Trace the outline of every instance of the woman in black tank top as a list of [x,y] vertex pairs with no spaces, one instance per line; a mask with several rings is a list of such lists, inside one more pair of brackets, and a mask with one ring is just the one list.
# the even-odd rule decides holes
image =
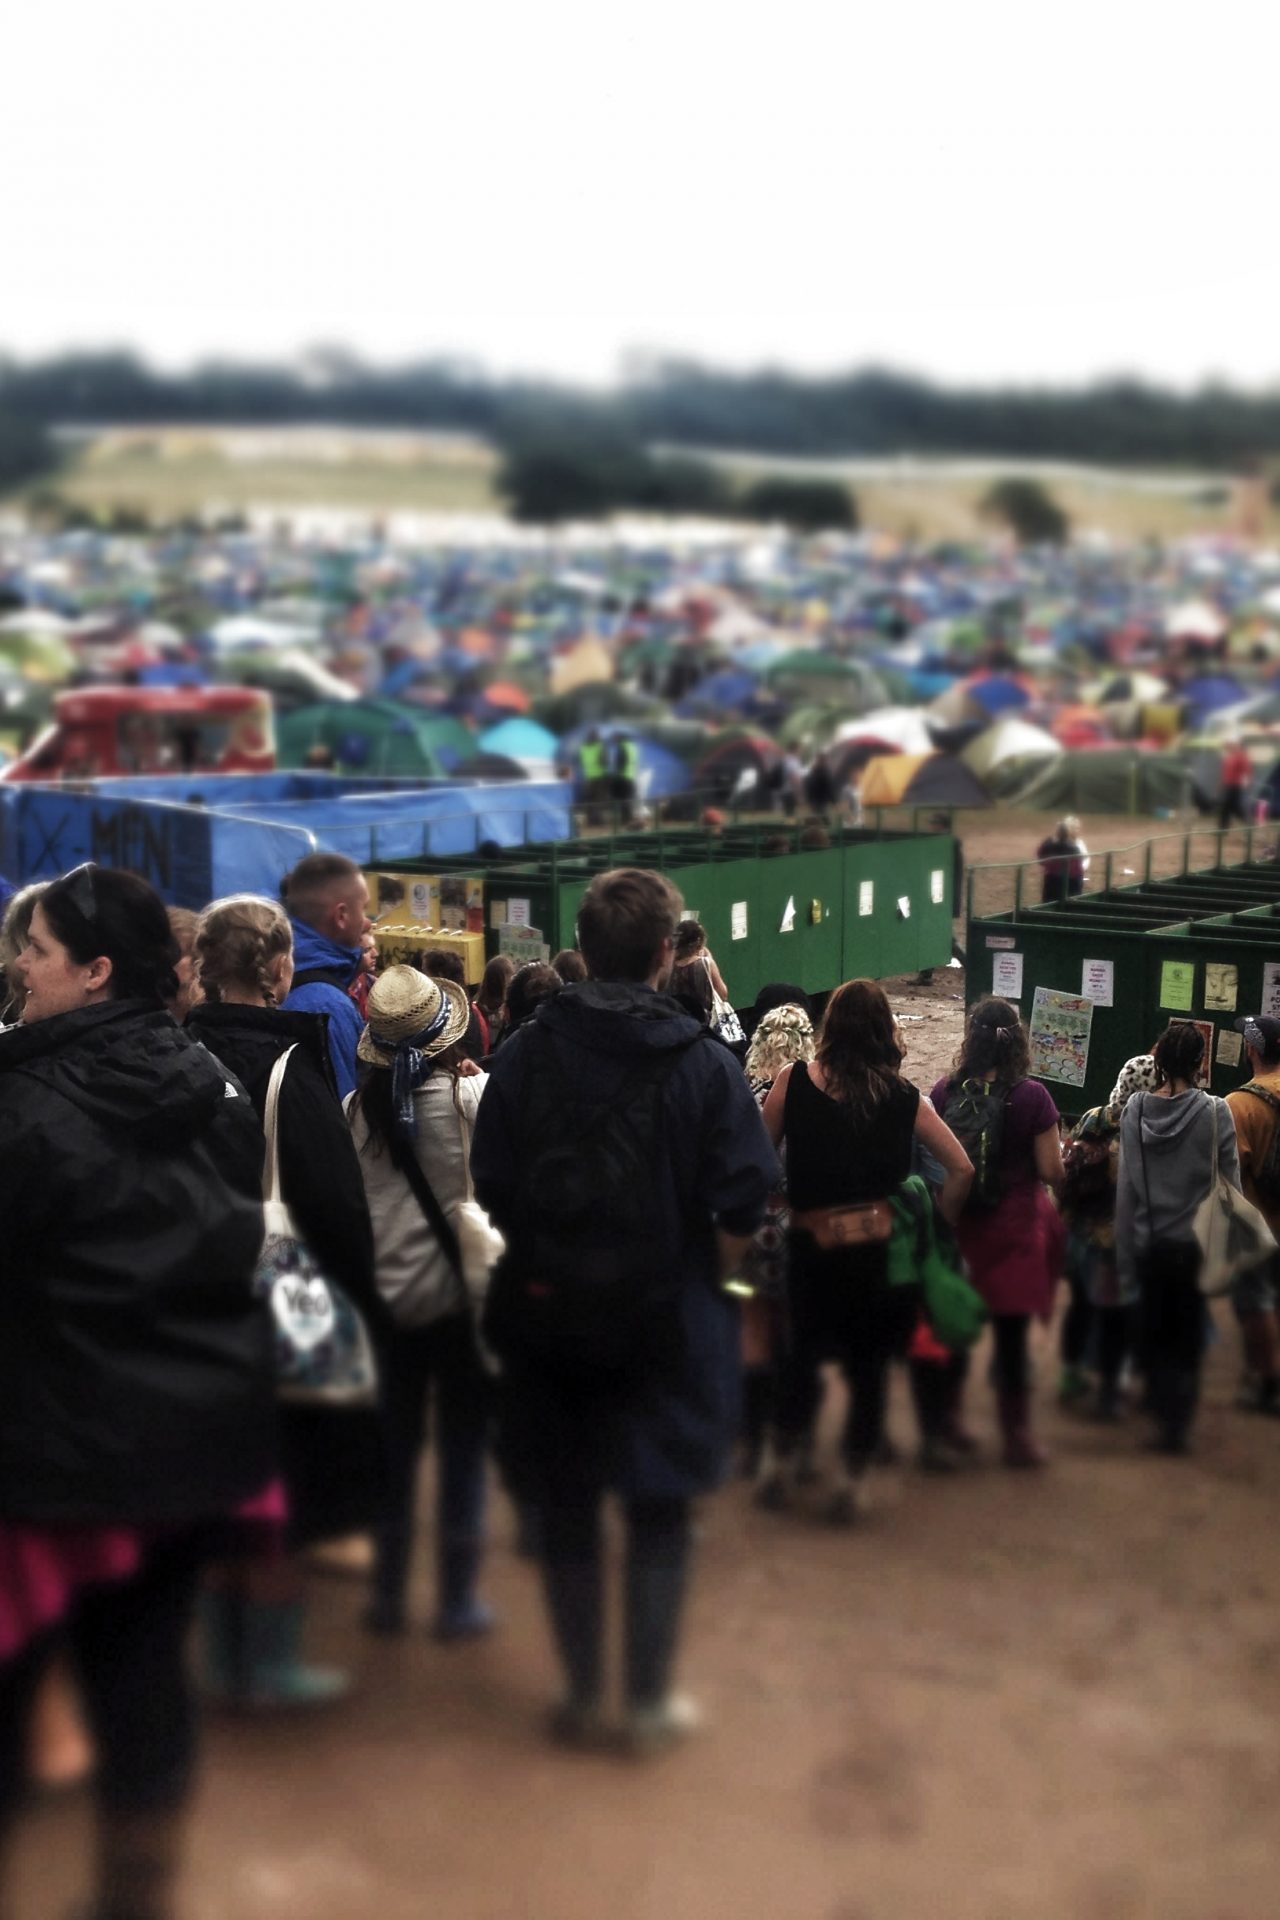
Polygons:
[[958,1213],[973,1173],[964,1149],[915,1088],[901,1077],[902,1053],[889,1001],[878,983],[858,979],[839,987],[828,1005],[812,1064],[799,1063],[778,1075],[763,1112],[774,1144],[785,1140],[789,1200],[793,1215],[789,1283],[790,1341],[782,1372],[772,1446],[765,1451],[756,1497],[769,1507],[786,1504],[790,1489],[790,1462],[817,1409],[822,1361],[838,1360],[849,1384],[850,1402],[842,1443],[842,1472],[829,1508],[832,1520],[849,1521],[856,1515],[856,1486],[882,1442],[889,1362],[911,1336],[919,1310],[918,1288],[888,1283],[887,1244],[864,1244],[824,1251],[794,1217],[889,1198],[911,1171],[913,1141],[917,1135],[942,1164],[946,1178],[937,1203],[948,1219]]

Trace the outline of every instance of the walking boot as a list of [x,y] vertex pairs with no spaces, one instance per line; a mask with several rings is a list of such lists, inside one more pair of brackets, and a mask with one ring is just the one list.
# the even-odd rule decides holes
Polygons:
[[493,1612],[477,1595],[475,1589],[484,1554],[483,1540],[469,1539],[443,1542],[439,1559],[439,1607],[432,1629],[434,1638],[446,1642],[481,1637],[493,1630],[495,1623]]
[[598,1560],[570,1560],[543,1556],[542,1565],[545,1596],[558,1652],[567,1682],[565,1698],[551,1713],[548,1732],[558,1744],[587,1749],[604,1745],[607,1735],[602,1710],[603,1572]]
[[309,1708],[331,1705],[346,1696],[352,1686],[348,1675],[336,1669],[306,1665],[300,1656],[306,1609],[303,1598],[282,1602],[268,1602],[246,1599],[244,1606],[244,1689],[240,1697],[244,1705],[254,1710]]
[[999,1417],[1004,1442],[1003,1465],[1013,1469],[1038,1469],[1047,1465],[1047,1456],[1037,1443],[1031,1431],[1029,1394],[1002,1389],[998,1396]]

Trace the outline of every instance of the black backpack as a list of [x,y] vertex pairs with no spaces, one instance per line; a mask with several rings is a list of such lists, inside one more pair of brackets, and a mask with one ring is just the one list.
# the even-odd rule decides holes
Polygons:
[[946,1101],[944,1117],[947,1125],[965,1149],[974,1167],[974,1178],[964,1208],[970,1212],[990,1211],[997,1205],[1004,1192],[1003,1174],[1000,1167],[1007,1089],[996,1082],[989,1083],[977,1078],[967,1078],[951,1089]]
[[681,1046],[645,1054],[608,1100],[586,1101],[567,1073],[552,1034],[534,1022],[523,1042],[528,1052],[513,1144],[518,1166],[509,1245],[493,1277],[485,1309],[484,1332],[489,1345],[506,1360],[526,1359],[567,1379],[601,1379],[672,1364],[682,1352],[679,1251],[665,1231],[661,1173],[665,1142],[661,1111],[666,1083],[697,1035]]
[[1269,1211],[1280,1208],[1280,1098],[1273,1092],[1260,1086],[1255,1082],[1249,1082],[1241,1089],[1263,1101],[1276,1115],[1267,1149],[1260,1165],[1253,1168],[1253,1180],[1263,1206]]

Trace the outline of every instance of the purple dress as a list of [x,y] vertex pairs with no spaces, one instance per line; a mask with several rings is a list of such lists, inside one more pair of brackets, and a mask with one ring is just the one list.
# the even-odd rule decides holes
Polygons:
[[[1058,1123],[1058,1113],[1050,1094],[1037,1080],[1025,1079],[1012,1088],[1006,1103],[1000,1160],[1004,1189],[996,1207],[962,1214],[956,1233],[973,1281],[992,1315],[1050,1315],[1057,1282],[1061,1234],[1058,1219],[1035,1169],[1035,1139]],[[930,1098],[943,1119],[952,1085],[945,1076],[935,1084]]]

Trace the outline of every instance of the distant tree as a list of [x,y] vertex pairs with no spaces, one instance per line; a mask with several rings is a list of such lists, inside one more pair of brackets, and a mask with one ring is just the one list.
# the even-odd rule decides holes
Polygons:
[[781,522],[798,531],[855,530],[859,523],[856,499],[849,487],[834,481],[796,479],[783,475],[767,476],[743,490],[739,500],[739,509],[747,518]]
[[0,408],[0,491],[5,491],[51,472],[56,463],[56,452],[50,436],[40,421]]
[[1013,531],[1019,545],[1062,544],[1068,536],[1070,523],[1066,514],[1051,494],[1036,480],[1024,478],[1004,478],[994,484],[980,503],[980,513],[1003,522]]

